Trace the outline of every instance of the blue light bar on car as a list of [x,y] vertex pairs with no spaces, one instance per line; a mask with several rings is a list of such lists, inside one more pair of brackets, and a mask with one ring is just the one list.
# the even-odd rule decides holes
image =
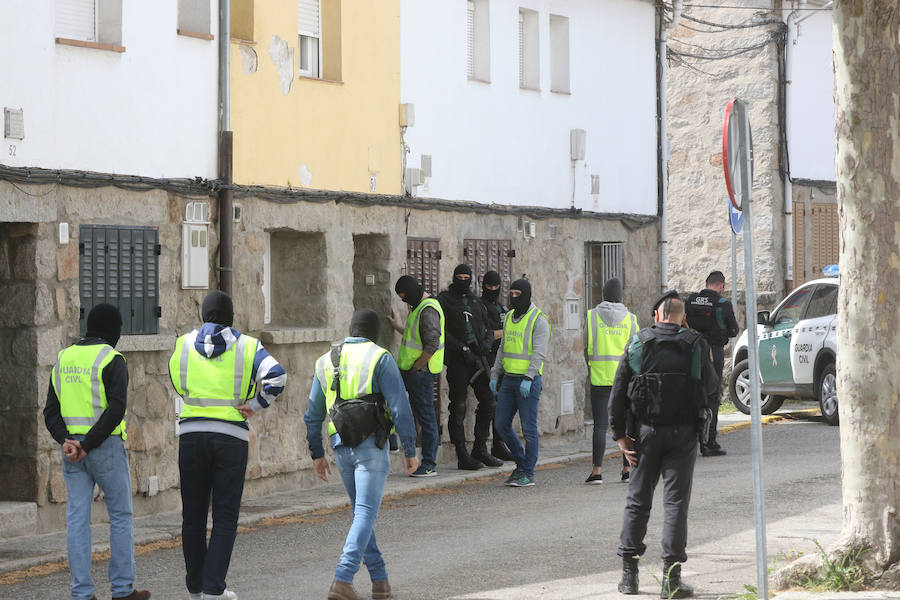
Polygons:
[[835,264],[826,266],[823,270],[823,272],[826,277],[839,277],[839,265]]

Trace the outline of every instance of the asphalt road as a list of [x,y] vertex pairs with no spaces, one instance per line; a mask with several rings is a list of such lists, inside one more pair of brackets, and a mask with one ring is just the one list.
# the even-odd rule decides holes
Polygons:
[[[606,463],[610,481],[600,486],[583,485],[590,464],[586,461],[539,470],[535,488],[506,488],[499,476],[490,476],[456,487],[387,501],[375,527],[397,599],[594,598],[614,594],[620,563],[616,551],[627,486],[617,481],[618,460]],[[754,582],[752,534],[754,523],[749,430],[744,429],[720,438],[729,455],[719,458],[698,458],[690,519],[689,561],[685,565],[685,577],[710,599],[741,592],[743,584]],[[240,532],[227,581],[243,600],[324,598],[351,518],[347,509],[325,516]],[[822,507],[835,507],[840,501],[839,429],[810,420],[769,425],[764,428],[766,509],[770,532],[769,553],[774,554],[781,528],[790,547],[790,523],[800,523],[815,534],[815,519],[834,519],[834,509],[821,514]],[[152,589],[154,599],[186,598],[180,548],[169,548],[137,557],[138,585]],[[0,599],[39,600],[69,597],[68,572],[61,572],[0,588]],[[641,570],[642,593],[658,591],[660,510],[654,509],[647,538],[648,552]],[[94,564],[99,599],[109,598],[105,563]],[[368,598],[368,580],[364,567],[357,577],[356,590]],[[826,536],[833,527],[820,530]]]

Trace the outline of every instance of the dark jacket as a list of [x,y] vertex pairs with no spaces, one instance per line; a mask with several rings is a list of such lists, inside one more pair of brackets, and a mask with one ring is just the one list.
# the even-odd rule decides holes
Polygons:
[[[491,302],[487,302],[482,298],[480,303],[483,310],[482,318],[491,335],[496,330],[502,330],[504,315],[509,311],[506,307],[499,303]],[[488,358],[492,365],[501,344],[501,339],[492,340],[491,347]]]
[[[106,394],[107,407],[98,420],[86,434],[81,444],[83,451],[89,452],[104,442],[125,417],[127,397],[128,373],[124,357],[116,355],[103,369],[102,376]],[[75,439],[70,436],[66,425],[62,417],[59,399],[53,387],[51,373],[51,381],[48,387],[46,403],[43,413],[46,427],[52,436],[60,445],[67,439]],[[103,344],[108,342],[99,338],[84,338],[75,343],[80,346]]]
[[687,298],[685,303],[688,325],[701,333],[710,345],[722,347],[727,344],[729,339],[736,336],[739,330],[731,302],[713,290],[705,289],[698,293],[690,294]]
[[466,346],[477,355],[486,356],[490,351],[493,334],[486,325],[484,319],[484,311],[481,305],[481,300],[470,293],[460,296],[448,290],[443,290],[437,297],[444,312],[445,320],[445,355],[448,360],[462,358],[463,352],[462,347]]
[[[626,347],[624,359],[620,361],[615,376],[609,402],[609,420],[614,441],[624,437],[626,430],[626,411],[630,409],[631,403],[628,393],[629,384],[634,376],[638,374],[631,360],[627,360],[632,356],[632,346],[638,338],[633,338]],[[650,372],[670,373],[675,372],[689,373],[691,366],[691,356],[673,352],[669,346],[657,346],[658,350],[654,355],[646,357],[644,363],[650,365]],[[701,391],[703,398],[715,390],[718,380],[712,362],[708,345],[702,337],[698,337],[696,343],[700,345]],[[688,333],[697,338],[697,334],[684,329],[675,324],[663,322],[658,323],[648,330],[642,330],[641,336],[651,336],[662,341],[671,341]],[[697,414],[685,415],[685,422],[692,422],[696,420]]]

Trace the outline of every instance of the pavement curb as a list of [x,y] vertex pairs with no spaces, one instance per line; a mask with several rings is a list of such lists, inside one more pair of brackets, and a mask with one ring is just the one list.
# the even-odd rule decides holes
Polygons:
[[[450,476],[416,480],[415,484],[406,483],[399,489],[385,491],[384,500],[398,500],[421,492],[455,487],[474,480],[487,479],[513,472],[514,464],[506,463],[501,467],[484,470],[453,472]],[[34,576],[42,575],[66,569],[67,551],[63,548],[58,551],[47,552],[33,557],[0,561],[0,585],[9,584]],[[350,502],[345,498],[329,498],[323,497],[313,506],[292,506],[249,512],[241,515],[238,522],[239,527],[267,527],[266,521],[290,518],[299,518],[315,514],[329,514],[348,507]],[[135,529],[135,544],[136,554],[153,550],[152,545],[168,542],[174,543],[180,539],[180,526],[163,528],[141,532],[140,526]],[[587,450],[565,454],[538,459],[537,466],[562,465],[591,458],[592,453]],[[762,416],[763,425],[787,420],[796,416],[817,414],[819,409],[800,409],[781,414]],[[718,430],[720,435],[751,427],[749,420],[725,425]],[[92,545],[92,551],[95,556],[109,551],[108,542],[99,542]],[[615,458],[621,455],[621,451],[614,448],[607,450],[603,458]],[[57,532],[46,536],[64,536],[64,532]]]

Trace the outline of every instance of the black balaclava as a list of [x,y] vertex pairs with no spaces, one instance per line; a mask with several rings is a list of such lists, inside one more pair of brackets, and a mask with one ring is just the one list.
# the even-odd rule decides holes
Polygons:
[[622,303],[622,284],[618,278],[610,278],[604,285],[602,289],[602,296],[604,301],[615,303]]
[[[453,275],[453,281],[449,287],[450,291],[456,295],[462,296],[470,292],[472,272],[471,268],[465,264],[460,264],[455,269]],[[469,278],[464,280],[457,278],[462,274],[469,275]]]
[[230,327],[233,323],[234,311],[231,297],[226,293],[219,290],[214,290],[207,295],[203,301],[201,314],[204,323],[213,323]]
[[120,337],[122,325],[122,317],[118,308],[108,303],[102,303],[93,307],[89,313],[87,319],[87,328],[85,337],[90,338],[100,338],[107,342],[107,343],[114,348]]
[[378,315],[374,310],[367,308],[362,308],[355,311],[351,319],[349,330],[350,337],[362,337],[372,341],[377,339],[379,331],[379,319]]
[[514,317],[519,318],[527,312],[531,304],[531,286],[529,281],[525,279],[520,279],[513,282],[510,287],[511,290],[520,290],[521,294],[516,298],[510,297],[510,306],[514,311]]
[[500,288],[493,290],[488,290],[486,286],[500,286],[502,282],[499,273],[492,270],[485,273],[482,280],[482,299],[487,302],[492,303],[496,303],[500,293]]
[[424,292],[423,288],[415,278],[409,275],[402,275],[397,281],[395,285],[395,292],[404,294],[403,301],[414,308],[420,303]]

